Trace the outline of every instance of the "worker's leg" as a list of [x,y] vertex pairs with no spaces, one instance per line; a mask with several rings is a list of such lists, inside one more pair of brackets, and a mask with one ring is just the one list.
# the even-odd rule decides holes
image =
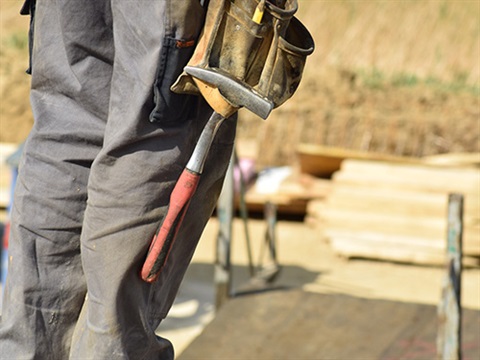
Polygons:
[[[200,109],[192,98],[182,107],[162,103],[162,92],[157,93],[157,124],[147,120],[154,105],[152,86],[157,76],[162,79],[164,55],[175,49],[161,46],[176,43],[164,37],[184,39],[198,34],[202,11],[195,0],[182,3],[193,5],[188,14],[177,14],[184,8],[177,5],[167,13],[164,6],[173,2],[122,2],[114,9],[117,46],[112,85],[112,98],[105,139],[103,137],[108,105],[113,48],[108,6],[99,1],[45,1],[38,2],[36,46],[33,64],[32,104],[37,122],[27,143],[15,200],[10,253],[11,263],[0,331],[0,354],[9,358],[66,358],[72,332],[86,289],[79,260],[79,234],[81,229],[89,168],[104,142],[105,147],[95,161],[88,191],[89,205],[83,227],[82,257],[87,277],[89,296],[84,304],[73,341],[72,357],[84,359],[162,357],[172,357],[169,343],[156,338],[153,331],[169,308],[204,225],[214,205],[233,140],[234,123],[224,125],[214,146],[201,183],[164,273],[154,286],[145,284],[138,279],[138,272],[155,229],[165,210],[169,192],[187,159],[208,112],[195,116]],[[179,18],[188,19],[189,29],[176,22]],[[164,15],[169,22],[171,33],[164,31]],[[176,58],[167,57],[169,65],[177,63]]]
[[[71,356],[75,359],[172,359],[172,350],[169,342],[155,336],[154,331],[169,309],[204,226],[213,210],[231,152],[235,127],[234,121],[222,125],[198,188],[166,266],[156,283],[151,285],[141,281],[139,274],[151,240],[166,209],[172,188],[186,164],[201,130],[211,112],[197,97],[181,97],[174,100],[176,105],[159,106],[164,99],[161,94],[166,91],[174,78],[172,74],[183,67],[182,58],[188,59],[185,46],[199,35],[203,11],[197,0],[169,1],[123,1],[111,2],[114,22],[115,56],[109,114],[103,147],[92,166],[88,187],[88,200],[82,235],[82,258],[88,289],[88,293],[73,339]],[[158,82],[156,123],[148,121],[152,108],[152,85],[158,77]]]
[[112,34],[105,30],[105,24],[111,22],[108,7],[101,1],[62,1],[40,0],[37,4],[31,99],[35,123],[25,147],[14,199],[9,249],[10,261],[0,326],[0,359],[67,359],[72,336],[86,293],[80,255],[80,236],[87,193],[87,183],[91,164],[101,147],[107,116],[113,55]]

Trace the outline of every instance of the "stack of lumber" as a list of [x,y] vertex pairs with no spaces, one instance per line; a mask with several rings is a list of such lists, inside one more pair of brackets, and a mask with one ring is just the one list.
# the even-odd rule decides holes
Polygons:
[[421,164],[346,159],[342,162],[341,169],[332,176],[331,191],[324,201],[311,201],[307,210],[310,223],[314,222],[327,238],[336,253],[347,258],[357,257],[423,264],[439,265],[445,262],[447,231],[447,206],[449,193],[461,193],[465,196],[464,213],[463,249],[466,262],[478,265],[480,257],[480,172],[478,167],[443,167]]
[[[301,172],[310,174],[316,176],[329,178],[332,174],[340,169],[342,162],[346,159],[372,160],[407,163],[418,163],[420,159],[411,157],[397,156],[388,154],[371,152],[335,147],[304,143],[300,143],[296,149],[297,158]],[[430,161],[435,161],[435,158]]]

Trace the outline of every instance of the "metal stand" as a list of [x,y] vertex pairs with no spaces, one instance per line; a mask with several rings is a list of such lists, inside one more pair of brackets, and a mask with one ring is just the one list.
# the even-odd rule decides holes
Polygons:
[[217,203],[217,215],[219,223],[219,231],[217,236],[216,249],[216,259],[215,264],[214,279],[216,287],[216,308],[218,308],[230,297],[232,277],[231,272],[231,262],[230,255],[232,235],[234,206],[234,156],[233,153],[225,178],[223,187]]
[[437,358],[444,360],[457,360],[461,359],[461,286],[462,260],[462,243],[463,221],[463,195],[457,194],[450,194],[448,205],[448,225],[447,248],[447,273],[445,277],[442,292],[442,298],[438,308],[438,313],[439,325],[437,339]]
[[[217,204],[217,214],[219,222],[219,229],[216,246],[216,252],[215,273],[214,278],[216,289],[216,308],[218,308],[229,298],[233,296],[232,283],[231,248],[233,233],[234,205],[235,201],[234,180],[234,168],[238,163],[238,159],[234,150],[227,172],[223,188]],[[244,227],[247,251],[250,280],[247,286],[249,292],[256,291],[260,291],[274,282],[280,271],[280,266],[277,259],[276,232],[275,232],[277,221],[277,208],[275,204],[271,203],[265,203],[264,214],[267,225],[265,239],[260,250],[260,254],[257,266],[253,262],[251,240],[248,227],[248,212],[245,200],[246,187],[244,177],[240,169],[239,204],[239,211]]]

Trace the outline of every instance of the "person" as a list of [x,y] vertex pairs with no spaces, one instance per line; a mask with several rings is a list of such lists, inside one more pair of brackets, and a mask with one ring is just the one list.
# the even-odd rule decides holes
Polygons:
[[151,284],[142,281],[139,274],[151,241],[167,208],[171,191],[188,160],[202,129],[213,111],[200,96],[173,94],[169,89],[190,57],[203,25],[205,10],[199,0],[110,1],[106,0],[27,0],[24,7],[32,17],[31,96],[34,125],[26,142],[20,166],[13,204],[9,250],[9,267],[0,325],[0,359],[172,359],[174,355],[172,344],[154,333],[159,324],[168,313],[201,234],[215,206],[232,151],[236,127],[235,118],[224,121],[211,148],[202,177],[164,268],[157,281]]

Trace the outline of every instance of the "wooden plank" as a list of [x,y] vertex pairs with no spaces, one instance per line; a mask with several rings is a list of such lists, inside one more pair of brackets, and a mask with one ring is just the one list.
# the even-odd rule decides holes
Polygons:
[[[336,203],[331,205],[328,201],[318,205],[317,216],[322,219],[330,226],[340,228],[347,228],[379,230],[388,233],[392,232],[405,234],[416,233],[435,237],[444,236],[447,230],[446,210],[443,217],[424,213],[418,214],[422,211],[414,208],[416,204],[412,204],[411,212],[403,212],[390,211],[390,207],[378,208],[366,208],[360,210],[354,207],[343,207]],[[467,241],[478,242],[480,247],[480,218],[477,216],[465,216],[464,225]]]
[[[258,212],[263,212],[264,206],[267,202],[271,202],[275,204],[279,213],[301,215],[305,215],[308,202],[313,199],[325,198],[330,191],[331,187],[331,183],[329,180],[319,179],[306,174],[294,174],[283,181],[273,193],[262,193],[258,191],[255,186],[250,187],[245,194],[245,200],[249,211]],[[239,205],[239,200],[237,196],[236,203],[236,209]]]
[[453,167],[464,166],[480,168],[480,153],[449,153],[445,154],[441,154],[428,156],[422,158],[422,160],[425,164],[434,165],[445,167]]
[[446,232],[446,224],[445,219],[434,217],[426,217],[400,216],[396,214],[391,214],[386,209],[383,213],[377,212],[362,212],[352,211],[348,209],[326,206],[321,214],[329,228],[356,230],[365,230],[373,232],[379,232],[387,234],[395,234],[410,235],[417,234],[434,238],[438,237],[442,238]]
[[[357,258],[376,259],[390,261],[428,265],[444,265],[445,261],[445,242],[441,240],[434,241],[422,237],[386,235],[381,233],[352,231],[344,230],[326,230],[325,233],[335,253],[343,257],[350,258]],[[480,264],[480,258],[476,252],[471,255],[464,255],[464,264],[469,266],[478,267]]]
[[[414,190],[391,188],[382,188],[350,184],[335,183],[327,199],[328,206],[339,208],[343,208],[358,211],[369,211],[373,212],[378,211],[385,212],[385,208],[390,213],[402,215],[438,217],[444,218],[447,213],[448,196],[444,193],[436,193]],[[465,198],[465,218],[469,218],[468,222],[474,222],[478,223],[480,219],[480,196],[470,196]]]
[[463,192],[465,197],[464,226],[464,254],[470,257],[480,257],[480,171],[476,168],[442,168],[410,163],[393,163],[357,160],[345,160],[340,170],[333,176],[331,192],[323,202],[315,202],[308,208],[309,222],[314,224],[317,220],[319,230],[324,228],[324,233],[335,248],[337,253],[347,257],[362,257],[407,262],[434,264],[442,264],[445,234],[447,234],[447,223],[446,219],[448,195],[450,191]]
[[[288,196],[282,195],[274,195],[276,196],[255,193],[253,192],[247,192],[246,197],[246,203],[248,211],[253,212],[263,212],[264,207],[267,202],[271,202],[277,205],[278,212],[283,214],[296,215],[304,215],[306,211],[308,200],[304,199],[295,199]],[[239,201],[238,196],[235,201],[235,208],[239,210]]]
[[[297,290],[291,291],[275,291],[235,298],[226,303],[219,311],[214,319],[178,358],[179,360],[202,359],[218,360],[231,359],[353,359],[434,359],[436,355],[436,306],[357,298],[344,295],[330,295],[310,293]],[[464,358],[477,359],[480,355],[480,343],[478,339],[480,311],[465,309],[464,334]]]
[[381,188],[390,188],[395,187],[401,189],[405,189],[447,193],[456,192],[478,196],[480,192],[480,173],[477,169],[463,168],[447,168],[431,167],[419,165],[393,164],[369,161],[345,160],[342,164],[341,171],[334,174],[333,179],[336,182],[356,184]]
[[444,262],[445,246],[443,242],[439,241],[433,241],[419,237],[414,237],[387,235],[381,233],[365,232],[355,232],[327,230],[326,234],[335,253],[347,258],[360,258],[377,259],[400,262],[434,265],[442,265]]
[[[438,242],[442,243],[447,231],[447,224],[444,218],[430,217],[401,216],[388,213],[359,212],[342,209],[337,209],[330,207],[325,207],[321,212],[320,216],[326,229],[326,233],[337,230],[342,231],[373,233],[382,234],[386,241],[389,236],[394,238],[395,236],[421,238],[434,242]],[[480,256],[480,225],[476,224],[465,227],[464,234],[464,254],[474,256]]]
[[301,172],[323,177],[329,177],[341,168],[342,162],[347,159],[360,159],[382,161],[386,161],[398,163],[421,163],[420,159],[408,157],[402,157],[379,153],[360,151],[350,149],[317,145],[302,143],[297,146],[296,152]]
[[[427,222],[423,222],[415,208],[414,204],[410,205],[411,214],[392,215],[388,207],[389,212],[374,212],[361,209],[354,205],[350,207],[329,204],[322,200],[315,200],[308,203],[306,221],[308,225],[318,229],[327,239],[331,240],[337,236],[350,241],[355,241],[355,247],[363,247],[361,257],[367,257],[369,249],[374,245],[369,243],[362,246],[361,241],[368,241],[368,236],[381,237],[379,241],[387,243],[394,247],[399,245],[395,242],[403,241],[411,247],[411,251],[415,251],[414,247],[418,240],[419,244],[424,242],[435,243],[437,248],[444,248],[444,239],[447,229],[445,214],[443,219],[437,216],[427,217]],[[480,227],[478,221],[474,222],[472,217],[469,224],[464,230],[464,251],[470,256],[480,256]],[[344,256],[349,257],[351,246],[346,246]],[[404,218],[407,218],[410,225],[405,225]],[[420,228],[416,225],[412,226],[412,223],[421,224]],[[440,257],[436,256],[435,264]],[[372,252],[371,258],[376,258]],[[390,257],[383,257],[386,261]]]

